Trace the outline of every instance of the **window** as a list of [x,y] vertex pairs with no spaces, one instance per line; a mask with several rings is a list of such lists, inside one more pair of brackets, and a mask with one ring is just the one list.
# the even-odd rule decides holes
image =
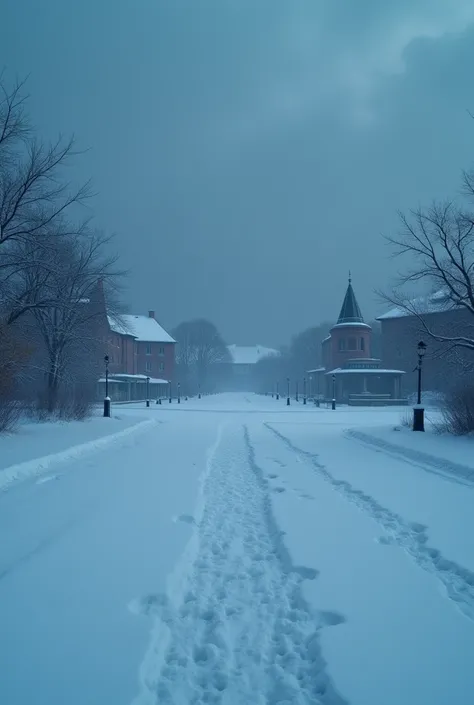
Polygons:
[[365,349],[365,341],[364,337],[361,337],[360,342],[360,348],[363,352]]
[[151,373],[151,362],[149,361],[147,361],[145,365],[145,369],[147,373]]
[[357,341],[355,337],[352,337],[348,339],[348,350],[356,350],[357,348]]
[[339,338],[339,351],[344,351],[345,349],[345,340],[341,338],[340,340]]
[[160,372],[164,372],[165,368],[165,366],[163,362],[161,362],[159,366],[159,370]]
[[148,356],[152,354],[152,348],[151,344],[146,344],[146,355],[148,355]]
[[159,350],[159,354],[160,356],[164,356],[165,352],[165,348],[164,347],[160,347]]

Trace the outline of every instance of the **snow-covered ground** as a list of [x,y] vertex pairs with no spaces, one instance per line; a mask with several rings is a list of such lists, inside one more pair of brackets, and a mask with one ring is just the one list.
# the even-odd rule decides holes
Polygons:
[[340,408],[334,411],[247,394],[231,394],[155,406],[117,407],[112,419],[95,418],[83,424],[24,426],[13,436],[0,437],[0,703],[7,705],[186,705],[190,704],[261,705],[321,703],[328,705],[467,705],[473,702],[474,606],[474,441],[395,430],[406,410]]

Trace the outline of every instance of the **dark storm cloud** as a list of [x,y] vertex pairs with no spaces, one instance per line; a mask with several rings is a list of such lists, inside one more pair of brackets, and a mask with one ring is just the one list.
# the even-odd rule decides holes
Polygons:
[[213,319],[230,342],[279,344],[303,327],[337,315],[349,267],[353,270],[355,288],[366,317],[375,313],[374,288],[383,286],[395,270],[379,235],[396,227],[395,210],[456,191],[459,170],[472,162],[473,125],[465,111],[474,107],[469,75],[474,57],[474,4],[458,1],[388,2],[236,0],[155,0],[66,3],[55,0],[18,0],[2,13],[0,63],[21,74],[29,73],[35,120],[49,133],[74,131],[91,150],[82,160],[77,173],[92,176],[99,194],[95,208],[98,222],[117,232],[124,262],[133,268],[127,292],[133,309],[139,312],[154,307],[167,326],[197,315]]

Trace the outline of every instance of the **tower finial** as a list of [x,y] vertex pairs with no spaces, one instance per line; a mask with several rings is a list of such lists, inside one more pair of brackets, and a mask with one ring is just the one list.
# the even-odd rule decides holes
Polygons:
[[348,280],[350,285],[352,280],[351,274],[351,270],[349,270],[349,275]]

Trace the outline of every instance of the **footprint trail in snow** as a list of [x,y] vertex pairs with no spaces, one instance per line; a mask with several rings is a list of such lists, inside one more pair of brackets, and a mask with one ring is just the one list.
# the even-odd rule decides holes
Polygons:
[[211,460],[203,488],[203,510],[195,529],[192,561],[187,566],[179,597],[151,596],[141,601],[141,611],[154,615],[156,622],[150,648],[142,670],[142,691],[135,704],[197,705],[202,702],[220,705],[308,705],[313,704],[342,705],[346,702],[336,691],[327,673],[320,645],[319,630],[345,621],[337,613],[313,613],[302,596],[301,587],[303,580],[316,578],[317,570],[293,565],[282,541],[282,533],[274,521],[268,485],[256,461],[247,428],[225,430]]

